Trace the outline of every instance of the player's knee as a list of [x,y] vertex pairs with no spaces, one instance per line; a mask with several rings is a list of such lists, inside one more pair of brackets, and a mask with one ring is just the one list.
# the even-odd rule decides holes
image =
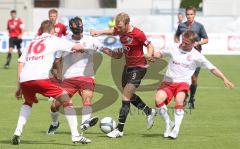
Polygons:
[[92,103],[90,99],[87,99],[83,100],[83,106],[92,106]]

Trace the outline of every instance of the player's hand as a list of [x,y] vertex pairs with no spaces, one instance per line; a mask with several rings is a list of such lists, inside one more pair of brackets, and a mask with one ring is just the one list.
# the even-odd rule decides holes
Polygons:
[[146,55],[143,57],[145,57],[147,61],[151,62],[155,62],[156,59],[151,55]]
[[98,31],[93,29],[90,29],[89,31],[91,36],[95,36],[93,37],[98,36],[100,35]]
[[224,80],[224,85],[228,88],[233,89],[235,87],[233,83],[228,80]]
[[17,100],[21,99],[22,97],[22,89],[20,88],[18,88],[15,93],[15,96]]

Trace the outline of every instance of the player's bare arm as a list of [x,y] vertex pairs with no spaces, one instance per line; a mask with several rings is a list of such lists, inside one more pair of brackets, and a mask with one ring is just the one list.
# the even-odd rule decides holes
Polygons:
[[203,38],[202,40],[194,43],[194,46],[198,46],[202,45],[207,44],[209,40],[207,39],[209,38]]
[[180,37],[176,35],[174,37],[174,42],[176,43],[180,43]]
[[123,55],[123,49],[121,48],[117,48],[112,50],[108,48],[104,48],[103,47],[102,52],[107,55],[116,59],[120,59]]
[[[17,98],[18,101],[21,97],[22,99],[22,89],[21,91],[19,80],[17,83],[17,89],[15,93],[15,97]],[[20,62],[18,64],[18,81],[20,77],[20,73],[22,72],[22,69],[24,65],[24,63]]]
[[56,58],[54,62],[53,67],[52,66],[51,72],[54,77],[55,78],[59,81],[61,81],[61,76],[62,72],[61,63],[62,58]]
[[114,29],[100,30],[90,29],[90,31],[89,31],[92,36],[106,35],[112,35],[114,31]]
[[224,81],[224,85],[228,88],[233,89],[234,88],[234,84],[228,80],[225,76],[220,70],[216,68],[217,69],[212,69],[211,72],[217,77],[223,80]]
[[145,57],[148,61],[153,62],[154,62],[154,48],[152,44],[150,43],[147,47],[147,55],[145,55]]

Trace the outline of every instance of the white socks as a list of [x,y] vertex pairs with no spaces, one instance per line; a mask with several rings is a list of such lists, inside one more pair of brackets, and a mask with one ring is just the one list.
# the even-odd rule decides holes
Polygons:
[[184,116],[184,110],[182,109],[175,109],[174,111],[175,125],[174,129],[179,130],[180,126],[182,122],[182,120]]
[[78,131],[78,125],[76,113],[75,109],[71,106],[67,106],[69,107],[64,107],[64,114],[68,122],[71,132],[72,136],[78,136],[80,135]]
[[170,118],[168,112],[167,106],[165,104],[161,107],[156,109],[158,110],[160,115],[162,116],[164,120],[166,125],[169,125],[170,123]]
[[20,136],[23,130],[24,125],[26,124],[27,120],[31,113],[31,107],[28,105],[22,105],[20,112],[19,117],[17,124],[16,131],[15,129],[14,135]]
[[91,118],[92,108],[91,106],[83,106],[82,111],[82,123],[80,124],[82,124],[87,120]]
[[57,126],[58,124],[58,120],[59,112],[51,112],[52,123],[50,123],[54,126]]

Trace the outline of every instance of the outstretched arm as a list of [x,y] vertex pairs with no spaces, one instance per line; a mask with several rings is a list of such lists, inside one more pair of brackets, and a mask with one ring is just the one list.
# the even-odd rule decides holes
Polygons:
[[113,29],[102,30],[98,30],[90,29],[90,34],[93,36],[106,35],[112,35],[114,33],[114,29],[112,28]]
[[217,68],[215,69],[211,69],[211,73],[212,73],[217,77],[223,80],[224,84],[227,88],[233,89],[234,88],[234,84],[228,80],[222,72]]
[[116,59],[120,59],[123,55],[123,49],[121,48],[117,48],[112,50],[108,48],[103,48],[101,51],[107,55]]

